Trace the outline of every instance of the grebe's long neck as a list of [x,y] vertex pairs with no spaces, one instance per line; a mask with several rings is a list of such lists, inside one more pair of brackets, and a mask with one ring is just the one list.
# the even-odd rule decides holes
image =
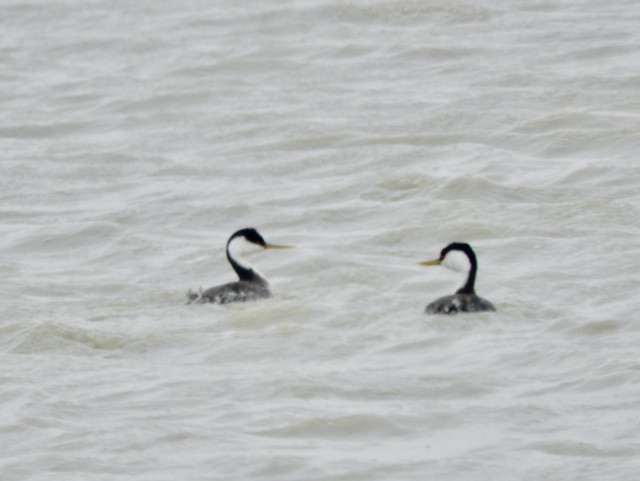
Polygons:
[[452,243],[444,249],[441,254],[442,262],[448,268],[462,272],[467,272],[467,277],[465,282],[456,293],[460,294],[475,294],[474,288],[478,266],[477,259],[474,252],[468,244],[464,243]]
[[236,260],[229,252],[227,248],[227,258],[236,273],[241,281],[253,281],[255,277],[255,272],[250,265],[244,265]]
[[232,267],[238,276],[240,281],[259,282],[266,282],[266,280],[253,266],[242,257],[241,253],[245,246],[248,242],[243,237],[234,237],[228,242],[226,250],[226,256]]
[[459,294],[475,294],[475,290],[474,288],[476,276],[477,268],[477,263],[474,258],[472,261],[472,266],[468,273],[468,275],[465,284],[456,292]]

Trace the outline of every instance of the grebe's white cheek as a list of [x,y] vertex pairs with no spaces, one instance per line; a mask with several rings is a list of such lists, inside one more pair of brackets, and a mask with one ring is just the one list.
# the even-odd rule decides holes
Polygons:
[[240,257],[256,250],[256,245],[248,241],[243,237],[237,237],[232,239],[228,246],[230,254],[234,257]]
[[246,241],[245,240],[244,253],[250,255],[256,252],[263,251],[265,247],[263,247],[258,244],[253,243]]
[[471,268],[471,263],[469,259],[465,253],[455,250],[453,250],[448,252],[441,264],[445,267],[451,270],[458,272],[469,272]]

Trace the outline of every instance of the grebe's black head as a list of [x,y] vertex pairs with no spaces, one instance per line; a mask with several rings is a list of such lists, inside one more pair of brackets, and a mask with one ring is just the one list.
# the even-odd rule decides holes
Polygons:
[[264,248],[268,245],[265,240],[255,228],[245,228],[235,232],[229,239],[228,244],[234,239],[239,237],[243,237],[247,241],[251,243],[255,244]]
[[277,245],[267,243],[255,228],[245,228],[235,232],[229,239],[227,243],[226,253],[229,261],[241,280],[245,280],[250,281],[258,279],[265,280],[244,258],[244,255],[256,250],[269,249],[281,249],[291,247],[289,246]]
[[469,261],[472,267],[477,267],[477,260],[474,252],[471,247],[468,243],[453,242],[441,250],[440,257],[441,263],[444,262],[450,252],[454,251],[458,251],[464,253]]
[[272,244],[266,242],[259,232],[254,228],[245,228],[235,232],[229,239],[227,245],[227,250],[236,250],[234,249],[229,249],[235,244],[246,243],[241,241],[245,241],[251,245],[262,247],[264,249],[282,249],[291,248],[292,246]]

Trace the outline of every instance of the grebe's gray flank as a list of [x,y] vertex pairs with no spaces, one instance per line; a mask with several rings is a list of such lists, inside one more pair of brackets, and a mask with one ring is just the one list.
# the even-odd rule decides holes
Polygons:
[[280,245],[267,243],[255,228],[244,228],[233,233],[226,244],[226,257],[239,278],[238,281],[210,288],[196,293],[189,291],[188,296],[188,303],[213,303],[224,304],[232,302],[242,302],[267,298],[271,296],[270,286],[266,278],[242,257],[248,252],[253,250],[290,248],[293,246]]
[[419,265],[425,266],[442,265],[450,269],[460,272],[468,272],[465,283],[455,294],[443,297],[427,305],[425,311],[429,314],[455,314],[459,312],[470,312],[495,311],[493,304],[475,293],[475,283],[478,266],[477,258],[470,245],[466,243],[454,242],[442,249],[439,258],[430,261],[420,262]]

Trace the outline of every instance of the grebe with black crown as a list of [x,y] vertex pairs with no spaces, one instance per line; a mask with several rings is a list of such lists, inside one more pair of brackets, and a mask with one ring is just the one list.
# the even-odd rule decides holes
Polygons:
[[438,265],[442,265],[450,269],[460,272],[468,272],[465,284],[453,295],[443,297],[427,305],[425,312],[431,314],[455,314],[459,312],[468,312],[497,311],[492,303],[476,295],[474,287],[478,266],[477,259],[474,252],[469,244],[465,243],[454,242],[445,247],[441,252],[439,258],[431,261],[420,262],[419,265],[427,266]]
[[293,247],[267,243],[255,228],[244,228],[231,235],[226,246],[226,257],[239,278],[238,282],[233,282],[211,288],[195,293],[190,290],[188,294],[189,303],[213,303],[224,304],[232,302],[243,302],[271,297],[270,287],[265,277],[261,274],[243,258],[244,254],[256,249],[281,249]]

